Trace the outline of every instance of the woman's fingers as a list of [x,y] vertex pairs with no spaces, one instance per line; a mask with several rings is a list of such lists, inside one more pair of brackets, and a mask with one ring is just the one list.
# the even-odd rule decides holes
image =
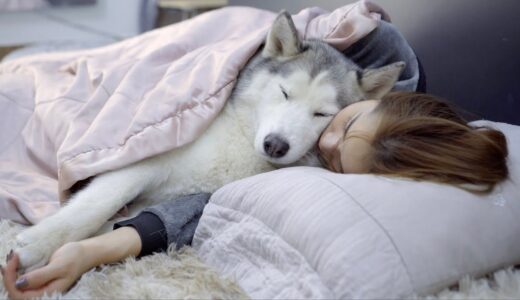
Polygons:
[[[71,283],[69,278],[60,278],[51,282],[45,287],[44,292],[48,294],[49,295],[53,293],[54,292],[60,292],[60,293],[65,291],[70,287]],[[43,294],[43,290],[42,293],[40,294]]]
[[23,275],[17,278],[16,270],[19,262],[18,255],[14,254],[4,269],[4,285],[11,299],[24,299],[38,297],[45,293],[49,294],[55,291],[63,291],[68,287],[66,279],[59,278],[61,273],[59,269],[49,265],[46,266]]
[[61,273],[60,269],[56,268],[52,263],[41,268],[34,270],[19,277],[16,281],[15,286],[19,289],[24,290],[28,290],[37,289],[45,285],[51,281],[60,277]]
[[5,266],[4,268],[3,266],[3,279],[4,283],[14,283],[16,280],[17,275],[16,270],[18,266],[19,260],[18,256],[15,254],[10,254]]
[[17,279],[17,275],[16,270],[18,266],[19,260],[18,256],[15,254],[7,261],[7,265],[2,269],[4,270],[3,275],[3,281],[5,288],[8,293],[10,298],[15,299],[24,298],[21,291],[16,288],[15,283]]
[[38,288],[29,290],[19,291],[13,294],[9,293],[9,297],[12,299],[29,299],[41,297],[45,294],[50,295],[54,292],[62,292],[67,289],[69,285],[66,279],[61,278],[50,282],[46,285]]

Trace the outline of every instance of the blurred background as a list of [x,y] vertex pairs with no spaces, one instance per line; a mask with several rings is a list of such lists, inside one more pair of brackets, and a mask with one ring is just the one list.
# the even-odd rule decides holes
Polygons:
[[[423,64],[426,75],[428,92],[445,97],[472,114],[474,118],[483,118],[520,125],[520,22],[517,17],[520,12],[520,0],[372,0],[388,12],[394,24],[405,36]],[[207,11],[229,5],[251,6],[277,12],[284,9],[294,14],[306,7],[317,6],[330,10],[355,1],[343,0],[140,0],[0,0],[0,58],[6,60],[33,53],[96,47],[134,36],[146,31],[176,23]]]

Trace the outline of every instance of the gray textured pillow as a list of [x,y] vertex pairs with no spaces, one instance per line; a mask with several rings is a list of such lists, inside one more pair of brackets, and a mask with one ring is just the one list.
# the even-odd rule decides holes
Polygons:
[[203,259],[226,275],[233,277],[252,298],[396,298],[417,294],[422,295],[432,293],[455,283],[466,274],[477,276],[520,262],[520,127],[497,123],[488,123],[503,131],[508,139],[510,155],[509,161],[511,178],[502,184],[490,195],[481,196],[447,185],[366,175],[343,175],[316,168],[289,168],[259,175],[229,184],[215,193],[206,207],[195,236],[194,245]]

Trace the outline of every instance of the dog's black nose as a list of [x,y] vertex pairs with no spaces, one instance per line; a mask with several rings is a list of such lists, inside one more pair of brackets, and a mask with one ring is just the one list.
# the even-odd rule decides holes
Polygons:
[[270,157],[277,158],[284,156],[289,150],[290,146],[289,145],[285,140],[278,136],[274,134],[271,134],[267,135],[264,141],[264,149],[265,151]]

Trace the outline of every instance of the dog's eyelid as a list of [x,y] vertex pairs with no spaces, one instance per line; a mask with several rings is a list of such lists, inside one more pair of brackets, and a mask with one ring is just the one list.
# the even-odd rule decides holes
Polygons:
[[289,96],[287,92],[281,84],[279,85],[283,95],[284,95],[285,99],[288,100]]
[[314,117],[332,117],[333,115],[333,114],[322,112],[315,112],[314,115]]

